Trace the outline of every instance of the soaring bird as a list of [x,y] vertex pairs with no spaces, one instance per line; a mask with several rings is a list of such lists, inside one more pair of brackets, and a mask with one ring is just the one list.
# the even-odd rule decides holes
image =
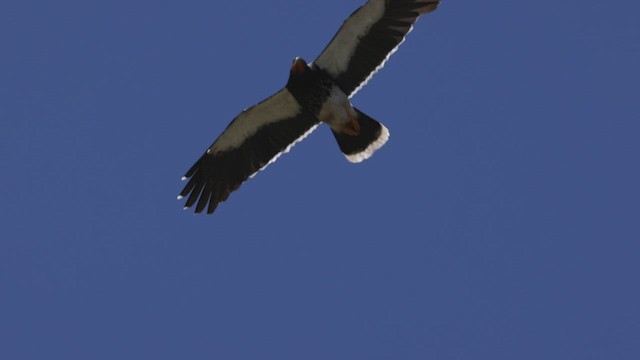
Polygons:
[[200,214],[206,207],[209,214],[246,180],[271,163],[323,123],[328,125],[336,140],[341,151],[349,162],[357,163],[367,159],[388,141],[389,135],[387,128],[352,105],[349,100],[384,64],[402,42],[420,15],[436,10],[441,0],[369,0],[348,18],[316,60],[309,64],[299,56],[293,61],[286,86],[267,99],[242,111],[186,173],[182,180],[189,180],[177,199],[189,196],[185,205],[185,210],[197,203],[194,211]]

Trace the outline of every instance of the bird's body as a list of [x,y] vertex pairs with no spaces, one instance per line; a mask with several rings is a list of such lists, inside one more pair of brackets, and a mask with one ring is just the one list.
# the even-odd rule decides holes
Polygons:
[[384,63],[402,41],[420,15],[435,10],[440,0],[370,0],[348,18],[326,48],[314,62],[309,64],[301,58],[296,58],[293,63],[286,86],[274,95],[239,114],[186,174],[184,179],[190,179],[178,198],[189,195],[185,209],[197,203],[196,214],[206,209],[209,214],[248,178],[252,176],[272,162],[315,129],[320,123],[327,123],[347,160],[356,163],[367,159],[388,141],[389,132],[383,125],[354,107],[349,100]]
[[345,133],[352,136],[357,136],[359,133],[359,123],[357,120],[357,112],[350,102],[348,97],[340,88],[325,70],[313,64],[309,65],[303,58],[295,58],[286,88],[303,108],[307,109],[321,122],[328,124],[334,133]]
[[329,91],[329,95],[326,99],[318,114],[319,119],[330,126],[333,131],[340,131],[345,125],[349,123],[349,120],[355,117],[356,113],[348,98],[340,88],[334,85]]

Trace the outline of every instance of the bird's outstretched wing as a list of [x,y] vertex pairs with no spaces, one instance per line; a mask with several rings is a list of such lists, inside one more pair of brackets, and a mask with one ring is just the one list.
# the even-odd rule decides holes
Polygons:
[[369,0],[366,4],[359,8],[346,20],[328,45],[313,63],[323,69],[331,75],[344,93],[350,96],[354,95],[384,63],[403,41],[420,15],[436,10],[441,0]]
[[231,192],[237,189],[245,180],[277,159],[280,154],[286,152],[296,143],[304,138],[318,126],[319,120],[313,115],[305,113],[302,108],[287,89],[283,89],[267,99],[245,110],[234,119],[212,145],[187,172],[183,179],[190,179],[178,198],[189,196],[184,207],[189,208],[197,202],[195,212],[200,214],[208,205],[207,213],[212,214],[219,202],[226,200]]

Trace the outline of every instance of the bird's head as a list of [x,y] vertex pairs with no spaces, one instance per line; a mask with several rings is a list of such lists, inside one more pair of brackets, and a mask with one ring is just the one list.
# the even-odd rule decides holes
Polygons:
[[290,76],[299,75],[303,75],[308,69],[309,71],[309,67],[307,63],[304,59],[300,57],[296,57],[293,61],[292,66],[290,72]]
[[290,70],[289,81],[288,79],[287,87],[289,88],[293,87],[294,88],[305,87],[305,84],[310,81],[311,77],[309,76],[312,72],[305,60],[297,56],[294,60]]

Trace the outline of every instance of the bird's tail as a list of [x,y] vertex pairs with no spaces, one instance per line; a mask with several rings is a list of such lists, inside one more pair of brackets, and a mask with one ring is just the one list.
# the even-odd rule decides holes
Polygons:
[[347,131],[339,131],[332,129],[334,135],[342,152],[345,156],[347,160],[354,163],[358,163],[367,159],[372,156],[372,154],[386,143],[389,137],[389,131],[385,126],[370,117],[354,107],[357,114],[355,121],[358,122],[353,127],[358,128]]

